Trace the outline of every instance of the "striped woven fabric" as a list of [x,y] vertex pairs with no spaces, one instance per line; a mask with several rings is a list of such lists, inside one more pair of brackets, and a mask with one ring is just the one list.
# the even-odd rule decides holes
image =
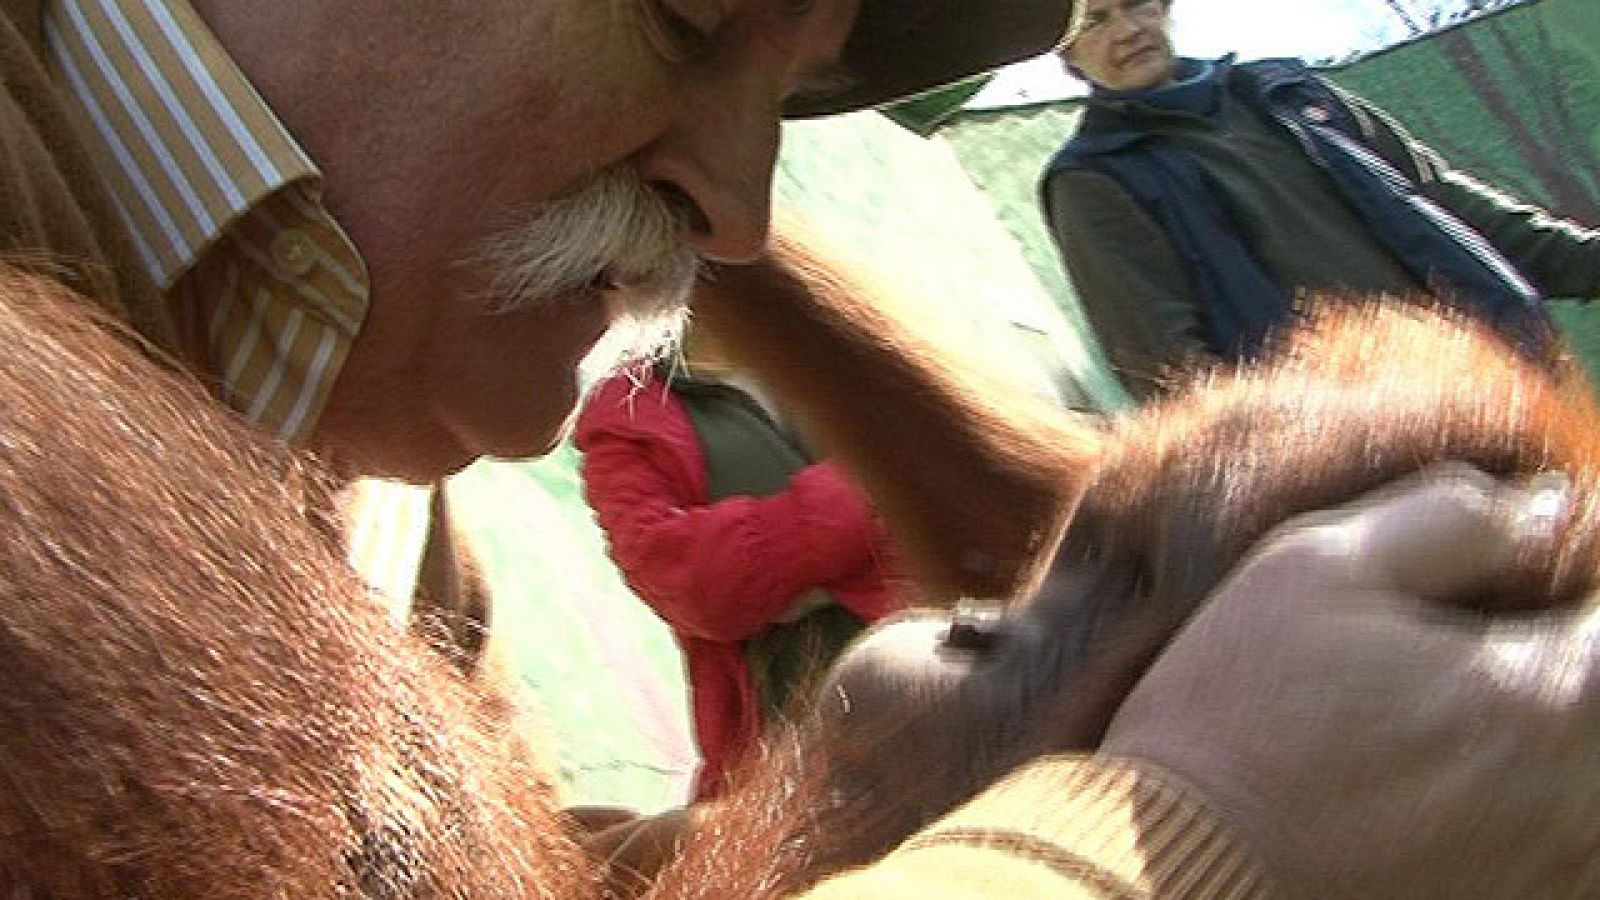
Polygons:
[[241,413],[286,440],[302,441],[311,431],[367,309],[369,281],[356,250],[320,203],[320,174],[185,0],[58,0],[44,5],[44,32],[54,75],[149,273],[165,293],[190,351],[207,366],[217,394]]
[[1257,900],[1275,895],[1251,854],[1194,794],[1154,771],[1111,759],[1055,756],[1027,765],[907,842],[879,864],[833,879],[806,895],[806,900],[830,900],[864,896],[915,896],[929,900],[971,896],[1077,898],[1175,898]]
[[[163,291],[191,357],[205,364],[214,392],[236,410],[285,441],[302,442],[310,435],[366,312],[369,292],[368,276],[355,248],[321,203],[321,175],[186,0],[55,0],[45,4],[43,28],[53,75],[149,273]],[[401,617],[407,610],[428,528],[428,489],[372,481],[355,487],[348,534],[351,562]]]

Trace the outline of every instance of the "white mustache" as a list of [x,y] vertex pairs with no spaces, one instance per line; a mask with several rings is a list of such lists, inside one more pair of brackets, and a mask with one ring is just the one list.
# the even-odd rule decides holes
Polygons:
[[588,300],[597,289],[614,287],[626,317],[646,321],[674,315],[685,300],[700,266],[698,257],[684,240],[686,226],[681,216],[627,164],[608,168],[574,191],[541,205],[522,223],[487,241],[481,260],[492,267],[490,311],[509,312],[551,302],[582,290]]

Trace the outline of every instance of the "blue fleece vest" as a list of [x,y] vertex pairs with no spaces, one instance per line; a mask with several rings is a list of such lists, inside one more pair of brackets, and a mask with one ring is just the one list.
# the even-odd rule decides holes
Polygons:
[[[1234,66],[1228,89],[1232,95],[1278,123],[1294,138],[1311,161],[1325,171],[1378,240],[1416,280],[1442,299],[1490,322],[1517,345],[1537,356],[1547,350],[1555,335],[1537,290],[1484,237],[1418,191],[1414,180],[1366,145],[1351,109],[1324,82],[1297,60],[1267,60]],[[1292,315],[1290,290],[1268,271],[1239,237],[1198,164],[1169,138],[1147,132],[1135,118],[1112,109],[1091,106],[1076,133],[1046,168],[1045,185],[1058,172],[1086,168],[1114,178],[1163,229],[1185,268],[1198,301],[1210,351],[1225,358],[1253,358],[1269,332]]]

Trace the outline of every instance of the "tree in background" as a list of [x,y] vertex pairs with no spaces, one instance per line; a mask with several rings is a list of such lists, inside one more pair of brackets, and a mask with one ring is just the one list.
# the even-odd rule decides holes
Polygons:
[[1418,19],[1412,14],[1404,0],[1385,0],[1385,4],[1406,27],[1410,35],[1414,38],[1422,35],[1424,31]]
[[[1441,49],[1463,79],[1479,89],[1482,102],[1504,127],[1554,212],[1592,224],[1600,223],[1600,180],[1593,165],[1583,165],[1582,154],[1574,155],[1570,149],[1587,145],[1590,137],[1579,127],[1572,103],[1575,81],[1565,76],[1571,71],[1592,72],[1593,68],[1570,66],[1553,42],[1547,20],[1537,15],[1495,16],[1476,29],[1452,29],[1440,35]],[[1520,85],[1516,100],[1507,91],[1507,85]]]
[[[1378,91],[1352,84],[1358,91],[1376,97],[1456,165],[1474,172],[1562,215],[1591,224],[1600,224],[1600,175],[1594,162],[1598,149],[1585,124],[1593,118],[1576,112],[1600,103],[1595,73],[1600,67],[1595,41],[1570,33],[1570,26],[1586,22],[1576,3],[1531,0],[1384,0],[1385,5],[1416,37],[1431,35],[1429,40],[1375,56],[1369,69],[1384,72]],[[1462,127],[1450,116],[1456,105],[1438,103],[1442,86],[1453,82],[1481,105],[1502,140],[1486,140],[1482,128]],[[1404,73],[1378,57],[1402,54],[1407,62]],[[1475,19],[1471,27],[1455,27]]]

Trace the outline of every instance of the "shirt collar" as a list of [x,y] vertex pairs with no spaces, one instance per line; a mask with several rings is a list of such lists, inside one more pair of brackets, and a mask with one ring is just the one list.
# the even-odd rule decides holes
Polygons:
[[55,0],[45,3],[43,29],[49,62],[70,108],[81,114],[81,130],[148,271],[162,289],[168,288],[201,258],[233,222],[278,189],[299,180],[321,177],[318,171],[186,0]]

